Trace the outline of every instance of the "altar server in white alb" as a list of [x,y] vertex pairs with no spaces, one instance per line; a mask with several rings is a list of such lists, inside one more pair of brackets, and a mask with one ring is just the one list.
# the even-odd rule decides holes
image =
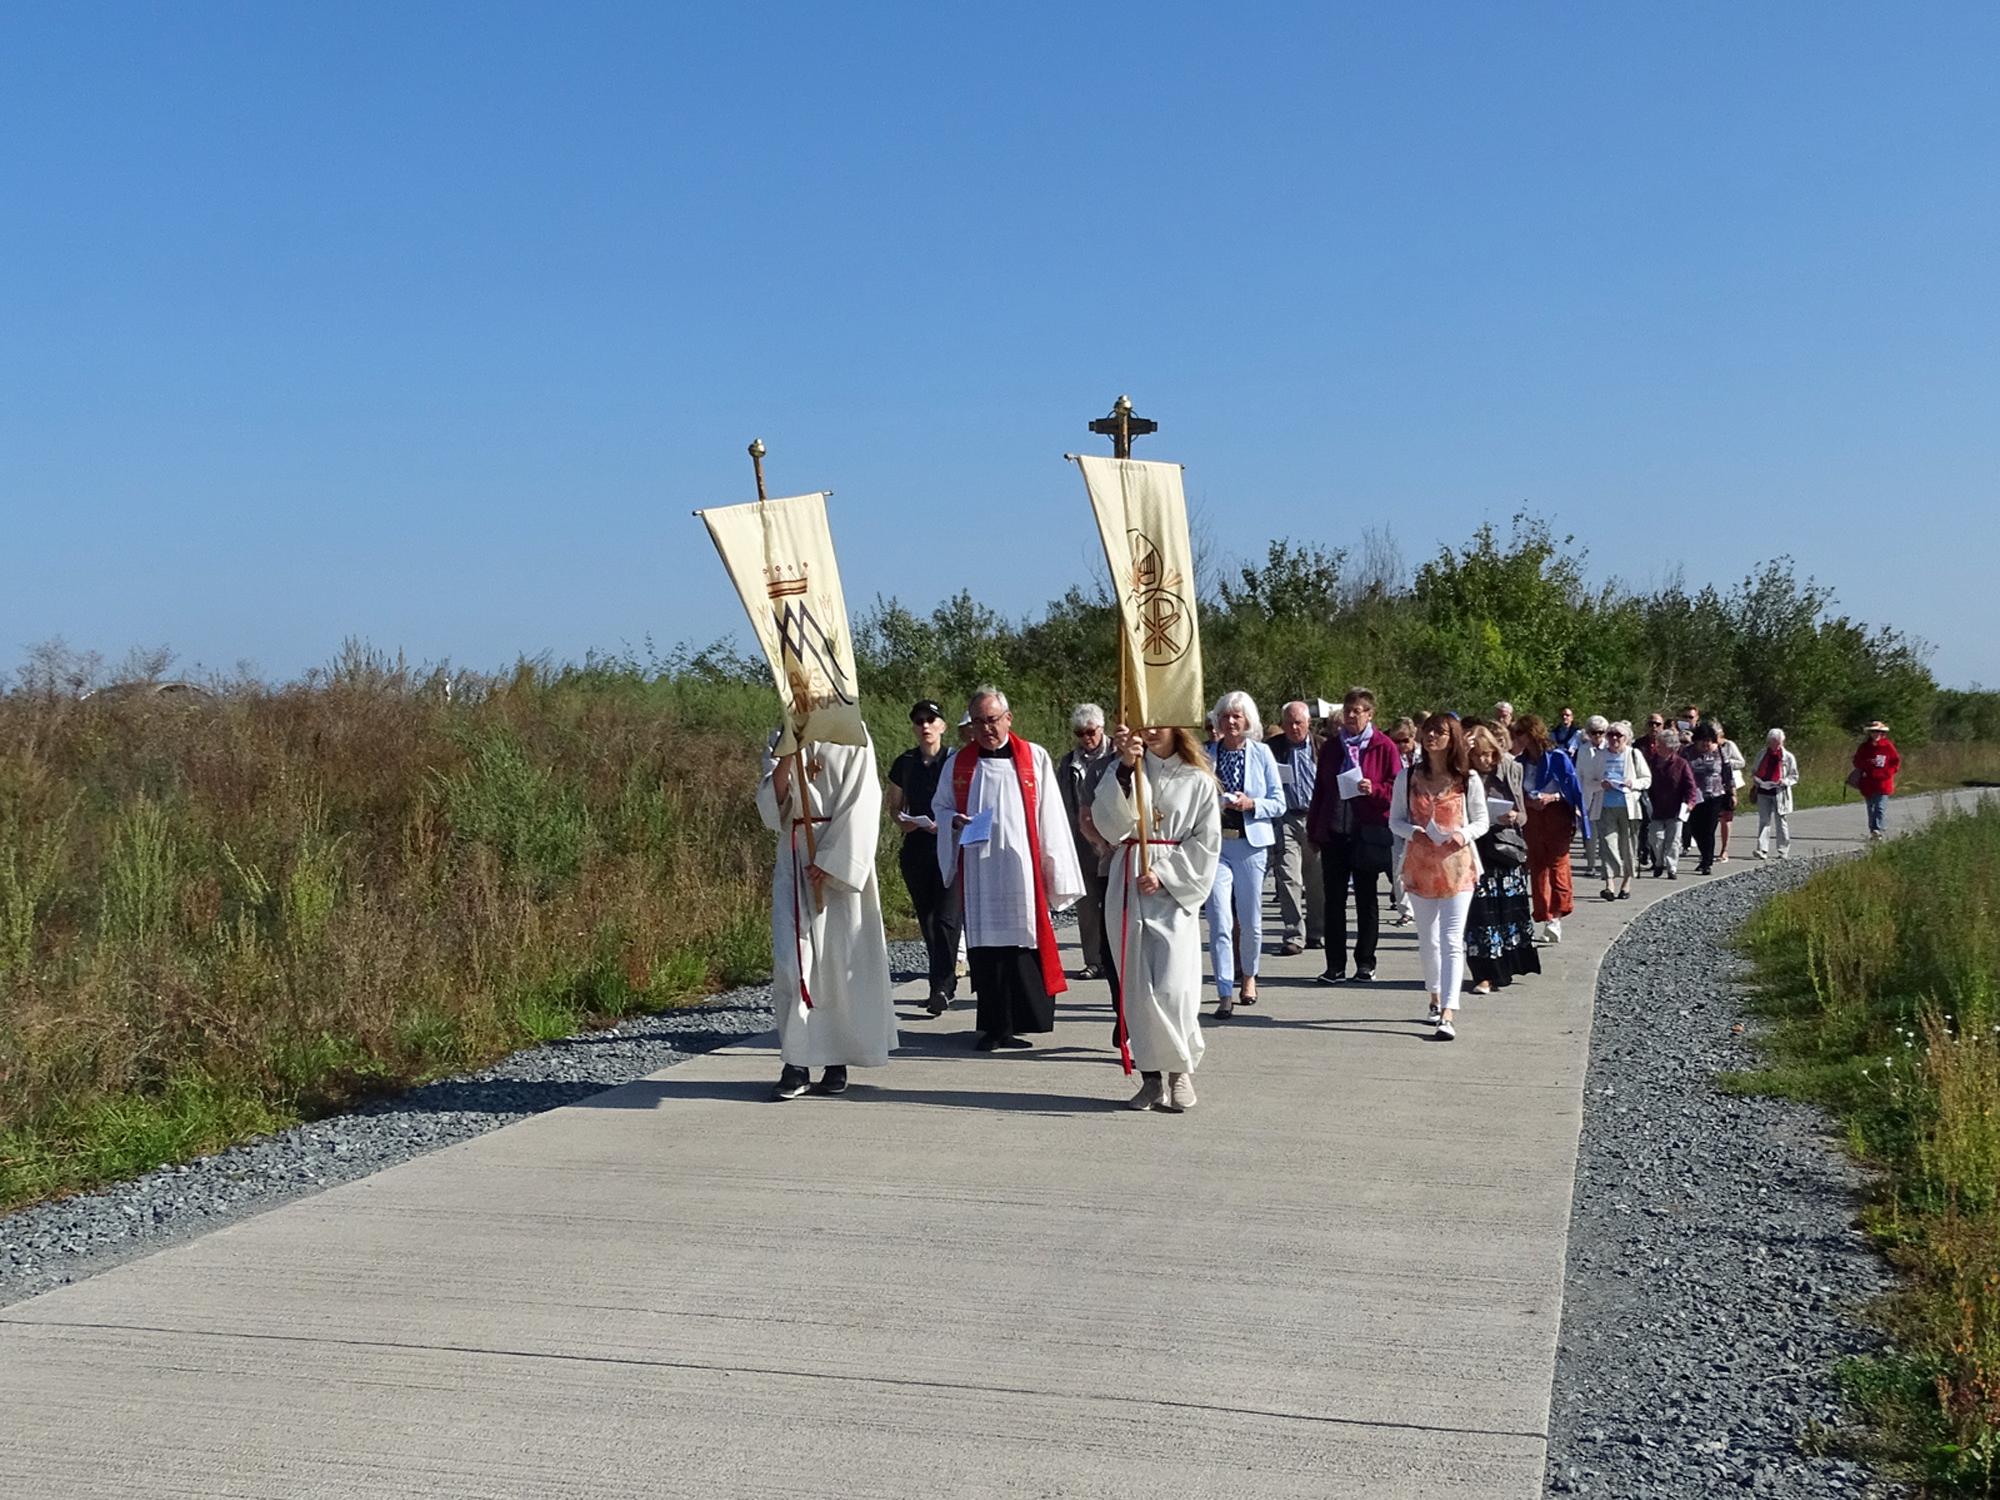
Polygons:
[[772,995],[783,1066],[774,1096],[786,1100],[807,1092],[810,1068],[824,1070],[813,1091],[832,1095],[846,1091],[848,1068],[883,1066],[898,1042],[876,872],[881,800],[872,743],[860,746],[810,741],[801,748],[806,773],[804,816],[794,795],[794,758],[774,758],[768,746],[756,801],[765,823],[779,834],[772,911],[774,941]]
[[[1199,1023],[1202,982],[1201,912],[1216,874],[1222,841],[1218,785],[1201,748],[1187,730],[1155,727],[1140,734],[1120,725],[1117,737],[1119,769],[1100,780],[1091,809],[1099,834],[1118,843],[1107,896],[1107,938],[1123,978],[1124,1015],[1133,1058],[1144,1080],[1130,1107],[1180,1112],[1197,1103],[1191,1077],[1206,1049]],[[1144,744],[1147,810],[1142,832],[1134,771]],[[1142,838],[1149,870],[1140,874]]]
[[977,1044],[981,1050],[1030,1046],[1023,1036],[1054,1030],[1054,996],[1067,988],[1049,913],[1073,905],[1086,891],[1050,756],[1044,748],[1013,736],[1011,710],[998,688],[980,687],[967,707],[975,738],[955,755],[940,781],[932,811],[938,830],[938,859],[944,883],[960,880],[970,975],[977,999]]

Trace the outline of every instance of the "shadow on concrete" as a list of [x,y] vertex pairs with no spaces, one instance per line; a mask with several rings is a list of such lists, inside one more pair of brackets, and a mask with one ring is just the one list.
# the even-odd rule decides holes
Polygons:
[[643,1080],[577,1103],[587,1108],[653,1110],[679,1102],[710,1101],[745,1103],[780,1103],[809,1107],[810,1103],[848,1105],[877,1101],[1001,1112],[1028,1112],[1046,1114],[1093,1114],[1119,1108],[1117,1101],[1055,1093],[997,1090],[906,1089],[855,1080],[845,1094],[835,1097],[808,1094],[796,1100],[777,1101],[770,1098],[774,1078],[751,1080],[668,1079]]
[[[1218,1022],[1209,1019],[1204,1021],[1204,1034],[1211,1035],[1240,1028],[1296,1029],[1335,1034],[1363,1034],[1387,1036],[1419,1041],[1431,1041],[1428,1030],[1388,1030],[1403,1019],[1399,1017],[1282,1019],[1268,1015],[1247,1014],[1239,1008],[1229,1020]],[[1404,1024],[1414,1028],[1428,1028],[1430,1023],[1419,1016],[1412,1016]]]

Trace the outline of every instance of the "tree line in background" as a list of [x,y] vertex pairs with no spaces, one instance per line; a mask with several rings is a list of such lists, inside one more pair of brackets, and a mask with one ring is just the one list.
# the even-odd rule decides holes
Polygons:
[[[1386,713],[1436,709],[1484,713],[1501,698],[1550,716],[1563,705],[1619,718],[1696,702],[1741,738],[1780,725],[1800,739],[1850,734],[1878,715],[1892,724],[1900,742],[2000,738],[2000,693],[1941,689],[1925,664],[1929,648],[1892,627],[1863,623],[1837,610],[1832,593],[1780,558],[1761,563],[1733,586],[1666,583],[1647,591],[1586,582],[1583,555],[1539,518],[1522,514],[1506,534],[1490,524],[1408,571],[1388,537],[1371,533],[1356,554],[1310,542],[1274,540],[1263,561],[1218,573],[1199,600],[1206,679],[1212,696],[1236,687],[1250,692],[1270,718],[1287,698],[1338,697],[1351,684],[1369,685]],[[901,703],[923,695],[951,702],[981,680],[1001,684],[1029,724],[1047,731],[1078,701],[1107,701],[1115,683],[1113,603],[1101,579],[1093,590],[1075,586],[1036,616],[1015,624],[963,591],[921,616],[896,598],[881,599],[855,623],[864,697]]]

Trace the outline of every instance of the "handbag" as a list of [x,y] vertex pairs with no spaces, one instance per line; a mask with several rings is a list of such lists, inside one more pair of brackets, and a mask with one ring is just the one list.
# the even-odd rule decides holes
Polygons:
[[1483,854],[1489,864],[1513,868],[1525,865],[1529,859],[1525,839],[1518,828],[1509,827],[1490,830],[1479,842],[1483,847]]
[[1848,773],[1846,779],[1846,786],[1860,791],[1862,785],[1862,771],[1858,768],[1852,768]]

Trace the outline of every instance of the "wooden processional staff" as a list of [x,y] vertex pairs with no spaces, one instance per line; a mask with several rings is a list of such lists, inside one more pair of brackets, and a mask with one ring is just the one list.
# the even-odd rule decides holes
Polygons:
[[[807,770],[802,744],[798,744],[789,758],[792,762],[792,791],[797,810],[795,814],[803,826],[809,865],[816,861],[816,837],[806,790]],[[768,501],[763,465],[767,450],[760,438],[753,438],[747,450],[752,460],[758,502]]]

